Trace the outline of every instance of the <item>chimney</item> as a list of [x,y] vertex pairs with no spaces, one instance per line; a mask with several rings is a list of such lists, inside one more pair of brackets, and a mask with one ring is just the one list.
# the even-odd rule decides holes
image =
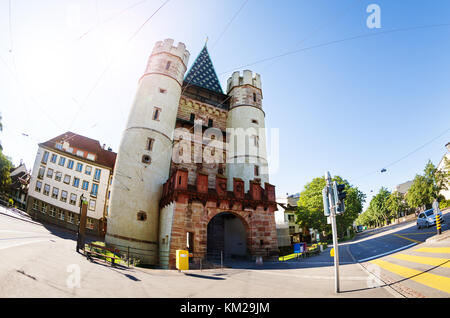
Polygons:
[[112,148],[110,147],[109,146],[107,150],[109,151],[112,151]]
[[102,149],[105,150],[106,144],[103,144]]

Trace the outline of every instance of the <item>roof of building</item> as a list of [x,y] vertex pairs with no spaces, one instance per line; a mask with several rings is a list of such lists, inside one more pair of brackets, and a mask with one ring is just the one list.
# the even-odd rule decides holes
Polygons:
[[206,46],[205,45],[194,62],[190,69],[185,77],[185,81],[192,85],[198,86],[215,92],[223,94],[223,92],[219,81]]
[[[117,154],[109,150],[103,149],[98,140],[96,140],[67,131],[67,132],[51,139],[39,145],[45,146],[59,151],[65,151],[56,147],[56,144],[62,144],[66,141],[70,146],[70,148],[78,149],[79,150],[83,150],[96,155],[95,161],[94,162],[100,165],[108,167],[113,169],[115,164]],[[82,158],[85,160],[90,160],[85,157]],[[75,150],[72,154],[76,155]]]
[[407,181],[407,182],[400,184],[395,187],[395,190],[400,193],[405,194],[409,189],[413,183],[413,181]]

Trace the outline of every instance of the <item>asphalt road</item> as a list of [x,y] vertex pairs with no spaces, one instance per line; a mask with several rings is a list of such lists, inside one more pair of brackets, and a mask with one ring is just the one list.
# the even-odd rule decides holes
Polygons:
[[[410,271],[427,272],[427,281],[417,280],[404,283],[404,272],[392,268],[392,264],[404,266],[404,260],[393,260],[393,256],[415,259],[428,254],[414,251],[419,246],[427,246],[427,244],[416,245],[434,235],[435,227],[421,230],[417,230],[414,223],[404,224],[359,234],[353,241],[341,243],[339,248],[340,254],[340,274],[341,294],[334,293],[334,278],[333,259],[329,255],[329,249],[314,257],[283,262],[266,262],[262,265],[246,262],[236,262],[223,269],[181,272],[165,270],[132,268],[114,268],[101,262],[90,262],[82,255],[75,252],[76,241],[75,234],[55,227],[38,225],[0,214],[0,287],[0,297],[132,297],[195,298],[200,297],[247,298],[274,297],[278,298],[307,297],[362,297],[366,298],[407,297],[448,297],[446,290],[439,281],[435,283],[436,277],[448,280],[450,275],[448,267],[421,264]],[[372,271],[368,265],[377,260],[383,271]],[[436,254],[435,262],[441,262],[448,254]],[[444,217],[449,224],[449,212]],[[402,248],[400,256],[395,252]],[[381,281],[375,279],[382,277]]]
[[[342,244],[343,246],[347,246],[353,258],[348,259],[348,255],[344,253],[343,256],[343,261],[352,261],[363,262],[389,254],[424,242],[429,238],[437,234],[436,225],[429,228],[417,229],[415,221],[405,224],[401,224],[390,226],[383,228],[360,233],[357,234],[354,240],[346,244]],[[442,231],[447,230],[450,223],[450,213],[445,213],[443,216],[445,222],[442,226]]]

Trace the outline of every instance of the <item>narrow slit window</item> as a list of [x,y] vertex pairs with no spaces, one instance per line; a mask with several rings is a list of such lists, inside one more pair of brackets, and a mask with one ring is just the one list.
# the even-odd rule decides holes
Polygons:
[[169,69],[171,65],[171,63],[169,60],[166,65],[166,70],[170,70]]
[[153,120],[159,121],[159,117],[161,112],[161,109],[157,107],[154,108],[153,116]]
[[196,114],[192,113],[190,115],[190,121],[193,122],[195,121],[195,115]]
[[148,151],[152,151],[154,142],[154,139],[152,138],[148,138],[147,141],[147,149]]
[[213,125],[213,119],[209,119],[208,122],[208,127],[212,127]]
[[254,174],[255,176],[259,176],[259,166],[255,165],[254,168]]
[[253,101],[256,102],[256,93],[253,93]]

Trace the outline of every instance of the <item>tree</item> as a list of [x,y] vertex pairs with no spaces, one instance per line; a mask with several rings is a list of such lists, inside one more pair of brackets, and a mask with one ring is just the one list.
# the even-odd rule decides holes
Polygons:
[[386,224],[391,216],[391,212],[388,207],[387,201],[391,193],[387,189],[382,187],[376,195],[372,199],[369,205],[369,215],[375,222],[377,226],[381,226],[382,224]]
[[0,151],[0,190],[1,192],[5,192],[10,184],[11,184],[10,171],[13,166],[11,159],[4,155],[2,151]]
[[[298,224],[304,229],[313,228],[321,232],[325,231],[326,235],[331,234],[331,225],[327,224],[327,219],[324,213],[322,194],[322,190],[326,185],[325,177],[319,177],[313,179],[310,183],[306,184],[304,189],[300,194],[296,215]],[[338,176],[334,176],[332,180],[345,185],[345,191],[348,195],[344,201],[345,207],[345,213],[336,217],[338,233],[341,237],[352,224],[362,210],[362,207],[365,200],[365,195],[354,186],[352,186],[345,180]]]
[[425,207],[426,209],[430,209],[434,200],[437,199],[442,199],[440,192],[448,189],[448,180],[449,172],[445,170],[438,170],[430,160],[425,167],[423,175],[416,175],[410,188],[406,196],[406,200],[409,205],[416,208]]
[[396,191],[392,193],[391,193],[387,200],[386,204],[388,208],[394,216],[398,219],[400,215],[400,212],[405,211],[406,211],[408,207],[404,200],[403,195]]

